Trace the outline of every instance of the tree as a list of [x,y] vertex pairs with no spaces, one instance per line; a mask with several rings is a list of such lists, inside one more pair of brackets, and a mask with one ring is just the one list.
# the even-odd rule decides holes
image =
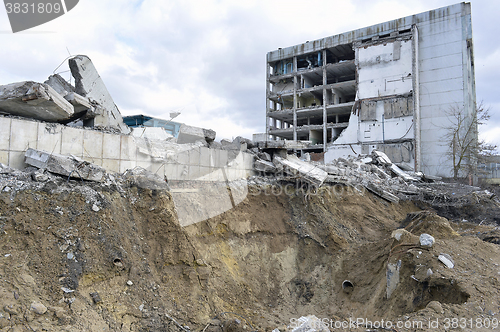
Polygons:
[[462,176],[477,175],[477,168],[478,164],[485,162],[487,158],[493,154],[497,146],[488,143],[478,138],[478,127],[488,121],[490,117],[489,113],[490,109],[485,107],[481,102],[471,113],[467,112],[464,107],[455,106],[451,107],[446,113],[450,122],[449,126],[445,127],[445,134],[443,138],[449,148],[447,155],[451,159],[453,167],[453,177],[455,180]]

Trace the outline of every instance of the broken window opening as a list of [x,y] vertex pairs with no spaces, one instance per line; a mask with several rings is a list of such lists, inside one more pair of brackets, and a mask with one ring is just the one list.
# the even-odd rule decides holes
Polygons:
[[297,58],[297,70],[300,71],[311,69],[323,66],[322,53],[321,51],[313,53],[312,53],[298,57]]
[[346,44],[338,45],[334,47],[327,49],[326,62],[327,64],[331,64],[340,63],[350,60],[354,60],[355,58],[355,54],[352,43],[348,43],[350,44]]

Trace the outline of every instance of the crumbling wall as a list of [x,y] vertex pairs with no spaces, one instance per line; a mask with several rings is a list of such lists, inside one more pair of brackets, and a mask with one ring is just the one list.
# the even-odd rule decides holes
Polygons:
[[[71,155],[101,166],[107,170],[120,173],[138,166],[171,180],[189,180],[224,181],[245,178],[252,173],[253,156],[245,152],[233,153],[232,151],[212,149],[198,144],[178,144],[118,134],[107,133],[89,129],[68,127],[61,125],[0,116],[0,162],[14,168],[21,169],[26,166],[24,162],[26,149],[30,148],[63,155]],[[227,166],[227,170],[223,173],[221,169]]]

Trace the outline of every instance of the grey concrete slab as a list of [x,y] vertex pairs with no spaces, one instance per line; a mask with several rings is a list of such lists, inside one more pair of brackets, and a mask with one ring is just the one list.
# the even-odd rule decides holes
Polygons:
[[0,112],[2,112],[23,117],[52,122],[67,120],[74,114],[74,107],[67,101],[51,87],[46,84],[30,81],[26,81],[0,86]]
[[76,93],[100,104],[104,110],[103,114],[96,114],[94,120],[94,126],[109,130],[117,131],[126,134],[130,133],[130,130],[123,120],[118,108],[114,102],[103,81],[90,59],[87,56],[79,55],[69,60],[69,66],[72,74],[75,79],[75,91]]

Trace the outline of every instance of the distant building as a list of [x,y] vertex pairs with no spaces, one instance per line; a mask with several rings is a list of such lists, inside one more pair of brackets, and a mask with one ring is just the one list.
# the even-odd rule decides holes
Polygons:
[[499,185],[500,183],[500,155],[495,155],[488,157],[486,162],[479,165],[478,170],[478,174],[479,178],[483,179],[487,183]]
[[179,130],[182,124],[168,120],[161,119],[148,116],[144,115],[134,115],[132,116],[124,116],[123,119],[126,125],[133,128],[140,127],[161,127],[165,129],[165,131],[172,135],[172,136],[177,137],[179,132]]
[[416,170],[435,175],[448,176],[452,175],[452,163],[447,155],[448,146],[443,139],[443,127],[451,125],[446,112],[453,107],[463,108],[468,116],[474,111],[476,103],[470,2],[454,5],[297,45],[272,51],[267,54],[266,97],[266,138],[272,140],[303,140],[312,142],[306,152],[324,152],[325,162],[350,154],[369,153],[374,149],[384,150],[395,163],[406,163]]

